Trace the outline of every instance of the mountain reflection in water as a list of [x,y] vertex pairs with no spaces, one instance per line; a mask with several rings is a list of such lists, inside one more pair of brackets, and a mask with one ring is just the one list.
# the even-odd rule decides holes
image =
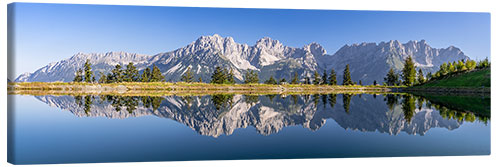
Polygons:
[[[101,96],[88,95],[84,96],[35,96],[38,100],[61,109],[69,111],[78,117],[91,117],[124,118],[151,115],[174,120],[183,124],[203,135],[217,137],[223,134],[230,135],[238,128],[255,127],[259,134],[266,135],[277,133],[286,126],[301,125],[305,128],[315,131],[322,127],[328,119],[333,119],[343,128],[347,130],[356,130],[364,132],[372,132],[376,131],[393,135],[403,132],[414,135],[416,134],[423,135],[429,130],[437,127],[452,130],[459,128],[464,121],[472,122],[479,121],[488,124],[490,117],[489,112],[489,106],[484,105],[477,107],[451,106],[447,105],[446,100],[440,100],[434,96],[435,101],[426,99],[422,96],[418,96],[407,94],[387,94],[383,95],[367,94],[324,94],[302,95],[242,95],[220,94],[218,95],[192,96],[113,96],[109,95]],[[477,98],[481,101],[490,101],[481,97],[464,97],[468,98]]]

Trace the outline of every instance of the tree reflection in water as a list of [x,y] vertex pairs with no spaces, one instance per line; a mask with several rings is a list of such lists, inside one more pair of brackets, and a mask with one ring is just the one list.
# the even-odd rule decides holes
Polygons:
[[414,96],[407,94],[405,95],[403,95],[402,107],[404,114],[405,119],[407,123],[410,123],[415,112],[416,107],[415,106],[415,101]]
[[342,94],[343,96],[342,95],[343,99],[343,103],[344,111],[347,113],[351,112],[350,111],[350,107],[351,99],[353,95],[354,94]]
[[[399,104],[403,112],[405,121],[410,124],[416,112],[426,109],[437,110],[443,119],[471,122],[480,121],[486,124],[490,121],[489,107],[483,107],[490,103],[480,104],[465,109],[452,105],[443,103],[440,95],[429,99],[424,96],[418,96],[410,94],[385,94],[383,99],[390,112],[394,110]],[[124,96],[102,95],[98,96],[88,95],[82,96],[72,96],[79,109],[80,107],[87,115],[91,112],[94,101],[101,105],[105,102],[109,103],[117,113],[125,109],[131,115],[141,105],[146,108],[150,108],[154,111],[158,110],[162,104],[164,97],[152,96]],[[311,95],[281,95],[281,100],[275,100],[276,94],[271,94],[266,96],[272,104],[289,104],[285,100],[289,101],[298,107],[313,103],[315,107],[314,110],[323,110],[327,109],[326,105],[329,104],[331,108],[327,110],[333,110],[337,99],[337,94],[312,94],[312,102],[308,102]],[[231,94],[218,94],[214,95],[210,95],[210,101],[216,111],[229,111],[233,106],[233,99],[235,95]],[[186,112],[192,109],[193,101],[199,101],[203,96],[180,96],[183,105],[187,108]],[[252,105],[263,105],[260,100],[259,95],[243,95],[243,102]],[[353,94],[342,94],[344,112],[349,113]],[[480,98],[476,99],[472,97],[446,96],[448,101],[483,101],[486,99]],[[317,109],[320,98],[324,106]],[[376,94],[373,94],[373,100],[377,99]],[[475,110],[477,108],[481,109],[479,111]],[[361,97],[359,100],[364,101]]]
[[215,106],[216,110],[220,110],[224,108],[228,108],[232,107],[233,102],[233,98],[234,96],[232,93],[231,95],[227,94],[219,94],[215,95],[211,95],[211,99],[214,106]]

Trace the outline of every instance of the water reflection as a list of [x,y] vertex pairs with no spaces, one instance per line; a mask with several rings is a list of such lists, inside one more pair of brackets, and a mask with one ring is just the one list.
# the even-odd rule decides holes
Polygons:
[[[48,104],[69,111],[78,116],[91,117],[123,118],[150,115],[172,119],[192,128],[201,134],[216,137],[224,134],[229,135],[236,129],[254,126],[259,134],[266,135],[278,132],[286,126],[299,125],[314,131],[322,127],[328,119],[334,119],[343,129],[372,132],[376,131],[396,135],[402,132],[423,135],[432,128],[439,127],[451,130],[456,129],[465,121],[470,122],[480,121],[486,124],[490,121],[489,108],[489,97],[434,96],[430,96],[403,94],[366,95],[358,94],[324,94],[302,95],[245,95],[220,94],[216,95],[196,96],[95,96],[91,95],[83,96],[37,96],[36,98]],[[462,101],[473,102],[463,106]]]

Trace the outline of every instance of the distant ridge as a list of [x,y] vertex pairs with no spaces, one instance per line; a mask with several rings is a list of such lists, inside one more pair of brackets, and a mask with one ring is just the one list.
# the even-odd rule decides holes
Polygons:
[[350,65],[352,78],[356,83],[359,79],[364,83],[371,83],[375,80],[379,83],[383,83],[383,78],[390,67],[399,72],[402,68],[404,59],[408,56],[412,56],[417,66],[425,72],[434,72],[438,70],[440,64],[450,61],[455,61],[463,59],[470,59],[460,49],[453,46],[437,49],[430,46],[423,40],[404,43],[394,40],[386,42],[345,45],[332,55],[327,54],[325,49],[319,43],[311,43],[299,48],[294,48],[283,45],[280,41],[266,37],[259,39],[253,46],[236,43],[232,37],[224,37],[216,34],[211,36],[202,36],[184,47],[175,50],[154,55],[147,55],[123,52],[93,53],[78,53],[67,59],[49,64],[31,73],[24,73],[16,78],[15,82],[52,82],[56,81],[69,82],[73,80],[75,71],[83,66],[85,60],[90,59],[97,79],[100,72],[107,73],[117,64],[125,65],[132,62],[141,70],[154,65],[158,66],[167,81],[178,82],[180,77],[190,66],[195,78],[202,78],[204,82],[208,82],[216,66],[232,69],[238,82],[242,82],[245,71],[256,70],[261,80],[265,80],[272,76],[279,79],[284,78],[289,80],[296,71],[301,78],[311,77],[316,70],[320,73],[334,69],[340,77],[346,64]]

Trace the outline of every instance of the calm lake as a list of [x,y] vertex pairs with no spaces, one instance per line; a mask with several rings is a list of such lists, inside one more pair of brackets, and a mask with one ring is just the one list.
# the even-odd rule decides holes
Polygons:
[[296,158],[371,157],[406,156],[477,155],[490,155],[490,97],[454,96],[429,95],[424,97],[405,94],[316,94],[314,95],[225,95],[140,97],[136,96],[45,96],[9,95],[9,161],[18,164],[154,161],[210,160]]

